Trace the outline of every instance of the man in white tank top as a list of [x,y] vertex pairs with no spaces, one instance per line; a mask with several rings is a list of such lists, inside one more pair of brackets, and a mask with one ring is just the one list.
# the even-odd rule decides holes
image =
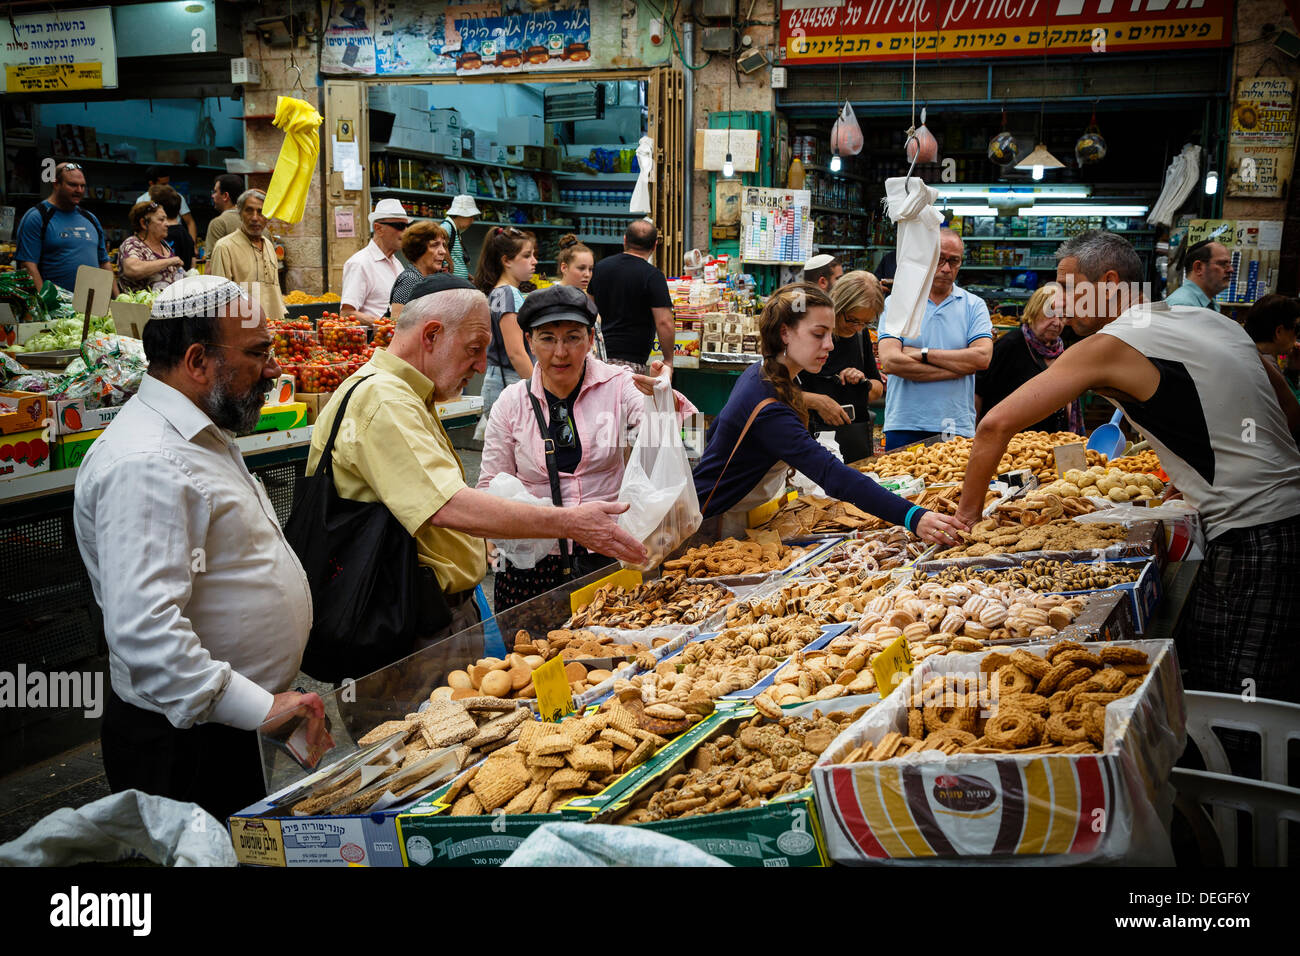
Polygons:
[[1142,301],[1142,261],[1123,237],[1095,230],[1067,241],[1058,251],[1057,281],[1065,288],[1067,320],[1085,338],[983,417],[978,428],[966,473],[958,519],[978,521],[986,489],[1011,436],[1090,389],[1116,404],[1150,441],[1171,481],[1200,513],[1209,544],[1176,638],[1188,688],[1300,701],[1300,654],[1295,643],[1300,627],[1300,533],[1300,407],[1278,371],[1262,361],[1247,333],[1236,323],[1212,310]]

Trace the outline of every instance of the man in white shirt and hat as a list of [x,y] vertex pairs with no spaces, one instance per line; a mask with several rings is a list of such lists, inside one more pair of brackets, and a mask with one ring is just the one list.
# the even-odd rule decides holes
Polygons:
[[460,278],[473,279],[466,262],[463,235],[473,224],[476,218],[481,214],[473,198],[465,193],[455,196],[441,225],[447,232],[450,239],[449,246],[449,258],[452,273]]
[[411,220],[398,199],[386,198],[379,201],[368,217],[372,232],[372,241],[344,262],[340,314],[353,315],[364,324],[373,325],[376,320],[387,314],[393,285],[404,268],[395,255],[400,246],[402,235]]
[[803,280],[817,285],[824,291],[830,292],[836,281],[844,274],[844,268],[841,262],[834,256],[827,254],[819,254],[812,257],[804,263],[803,272]]
[[88,452],[77,474],[73,516],[77,542],[104,620],[112,691],[105,704],[101,734],[105,769],[112,791],[131,789],[196,803],[221,820],[265,795],[256,729],[270,719],[308,718],[309,740],[324,741],[323,706],[319,696],[291,691],[313,621],[309,584],[261,483],[250,474],[234,436],[254,429],[267,393],[280,373],[260,307],[227,278],[204,275],[182,278],[158,296],[142,338],[149,367],[139,389]]

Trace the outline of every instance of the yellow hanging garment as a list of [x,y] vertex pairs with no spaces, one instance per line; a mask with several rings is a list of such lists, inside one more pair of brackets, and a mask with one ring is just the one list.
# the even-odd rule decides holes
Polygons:
[[273,125],[286,133],[267,193],[263,210],[264,216],[290,223],[302,221],[308,191],[320,150],[319,130],[324,118],[308,103],[295,97],[278,96]]

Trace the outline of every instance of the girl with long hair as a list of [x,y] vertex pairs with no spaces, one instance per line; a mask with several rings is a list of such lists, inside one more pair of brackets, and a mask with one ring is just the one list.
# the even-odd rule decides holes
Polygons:
[[761,363],[748,367],[738,380],[725,407],[710,428],[706,449],[694,474],[696,490],[705,519],[721,515],[720,532],[727,535],[743,534],[748,511],[775,497],[783,487],[787,467],[794,467],[830,494],[892,524],[902,525],[928,542],[955,545],[965,525],[948,516],[928,511],[886,490],[860,472],[844,464],[814,440],[808,430],[808,409],[794,378],[804,371],[820,371],[832,349],[836,315],[831,297],[814,284],[800,282],[780,288],[768,299],[760,320]]
[[491,229],[483,244],[474,280],[474,285],[488,297],[491,317],[491,333],[482,393],[484,404],[475,438],[482,440],[492,403],[506,386],[531,376],[533,360],[517,320],[524,298],[519,286],[530,278],[536,265],[535,243],[527,234],[517,228],[497,226]]

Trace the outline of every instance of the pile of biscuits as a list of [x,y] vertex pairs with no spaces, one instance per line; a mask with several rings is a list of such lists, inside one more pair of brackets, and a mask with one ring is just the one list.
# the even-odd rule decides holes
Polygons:
[[1080,551],[1102,549],[1125,539],[1129,533],[1125,525],[1114,523],[1081,523],[1065,516],[1033,527],[1014,526],[1002,528],[989,518],[974,525],[968,542],[936,553],[933,558],[975,557],[1000,553],[1018,553],[1042,551]]
[[[973,444],[971,439],[958,436],[947,441],[872,458],[858,466],[861,470],[885,477],[908,475],[924,479],[927,484],[963,481],[970,451]],[[1048,481],[1055,472],[1055,457],[1051,450],[1057,446],[1087,441],[1083,436],[1067,432],[1050,433],[1027,430],[1012,437],[997,467],[998,474],[1016,470],[1030,470],[1042,481]],[[1105,456],[1087,449],[1085,455],[1088,465],[1105,464]]]
[[845,574],[854,575],[861,581],[878,572],[885,572],[901,567],[924,552],[926,547],[922,541],[903,528],[898,526],[850,541],[835,548],[826,559],[808,570],[809,576],[820,577],[835,581]]
[[1140,563],[1126,564],[1107,562],[1083,564],[1046,559],[1033,559],[1018,567],[1007,569],[984,569],[949,567],[932,576],[927,576],[918,570],[910,583],[915,588],[931,581],[945,587],[960,583],[978,586],[1006,586],[1014,589],[1025,588],[1037,592],[1063,592],[1096,590],[1138,580],[1146,566]]
[[1127,472],[1154,473],[1161,470],[1161,465],[1157,454],[1154,450],[1148,449],[1135,454],[1112,460],[1109,464],[1113,467]]
[[729,626],[715,637],[687,644],[681,653],[661,662],[650,672],[614,681],[615,693],[638,691],[645,704],[666,703],[689,708],[753,686],[778,666],[780,660],[795,654],[820,637],[822,631],[814,618],[804,615],[773,620],[762,624]]
[[793,500],[783,502],[773,516],[761,526],[764,530],[777,533],[783,539],[799,538],[812,535],[841,533],[853,531],[874,529],[886,526],[886,522],[848,502],[812,495],[801,495]]
[[[1050,638],[1073,622],[1086,604],[1083,598],[1033,592],[1004,585],[975,587],[960,583],[947,586],[928,580],[916,587],[901,586],[869,602],[854,631],[884,646],[904,636],[910,644],[935,645],[940,649],[951,646],[957,637],[966,637],[977,641],[1042,640]],[[917,648],[912,656],[928,656],[923,648]]]
[[455,780],[440,800],[451,807],[450,816],[469,816],[499,812],[516,814],[553,812],[573,797],[598,793],[624,773],[641,764],[667,742],[666,738],[640,728],[634,715],[627,709],[616,705],[603,712],[585,716],[570,716],[555,724],[530,721],[522,725],[516,738]]
[[705,578],[754,574],[783,570],[804,553],[806,549],[782,545],[777,535],[769,535],[763,540],[742,541],[735,538],[727,538],[715,543],[691,548],[679,557],[663,562],[662,569],[665,574],[684,574],[689,578]]
[[563,627],[571,629],[595,626],[632,630],[668,625],[688,625],[702,622],[715,612],[735,600],[735,595],[727,589],[711,583],[687,583],[683,575],[677,574],[661,577],[629,589],[607,584],[599,589],[590,601],[571,616]]
[[362,786],[361,768],[356,769],[331,789],[296,803],[291,811],[294,816],[334,815],[363,813],[390,788],[400,800],[406,801],[432,790],[440,781],[421,787],[419,778],[404,782],[402,778],[415,774],[423,778],[417,764],[443,748],[456,747],[453,771],[465,767],[517,737],[521,726],[532,717],[530,712],[513,701],[476,697],[458,700],[432,699],[425,710],[379,724],[356,741],[360,747],[365,747],[402,734],[385,759],[394,759],[381,774]]
[[840,732],[868,709],[864,706],[852,712],[813,713],[811,717],[782,716],[772,721],[759,714],[743,722],[734,734],[724,734],[701,744],[691,752],[680,772],[671,774],[660,789],[639,798],[613,822],[620,824],[633,824],[702,815],[722,811],[754,808],[782,795],[801,791],[809,786],[811,767]]
[[820,623],[841,623],[859,618],[867,604],[889,580],[885,575],[863,583],[855,573],[839,576],[834,580],[812,578],[795,580],[769,596],[739,602],[727,610],[727,627],[743,626],[760,623],[793,615],[806,615]]
[[1021,498],[1009,500],[998,505],[989,517],[978,523],[975,528],[986,529],[1026,528],[1044,524],[1063,517],[1071,518],[1098,510],[1098,506],[1090,500],[1077,496],[1064,498],[1042,489]]
[[981,660],[977,674],[948,674],[931,678],[907,703],[907,733],[892,732],[875,744],[865,743],[841,757],[840,763],[883,760],[931,749],[952,753],[1090,754],[1100,752],[1105,744],[1105,710],[1108,705],[1139,690],[1151,666],[1145,651],[1111,643],[1095,653],[1072,641],[1060,641],[1040,657],[1022,649],[1010,653],[990,652]]
[[[504,658],[486,657],[465,669],[448,672],[446,685],[434,691],[433,699],[456,700],[481,696],[527,700],[535,698],[536,692],[532,682],[532,672],[549,660],[560,654],[566,662],[564,670],[573,692],[582,693],[613,677],[613,670],[603,666],[590,666],[579,661],[624,658],[635,660],[644,666],[652,666],[655,660],[649,645],[640,642],[616,643],[611,635],[584,631],[557,629],[549,632],[546,638],[533,639],[525,629],[517,632],[513,651]],[[666,637],[654,641],[655,646],[668,642]]]
[[1117,503],[1159,497],[1164,492],[1164,483],[1154,475],[1135,469],[1094,466],[1086,470],[1072,469],[1067,471],[1058,479],[1038,489],[1038,494],[1054,494],[1066,500],[1082,496],[1105,498]]

